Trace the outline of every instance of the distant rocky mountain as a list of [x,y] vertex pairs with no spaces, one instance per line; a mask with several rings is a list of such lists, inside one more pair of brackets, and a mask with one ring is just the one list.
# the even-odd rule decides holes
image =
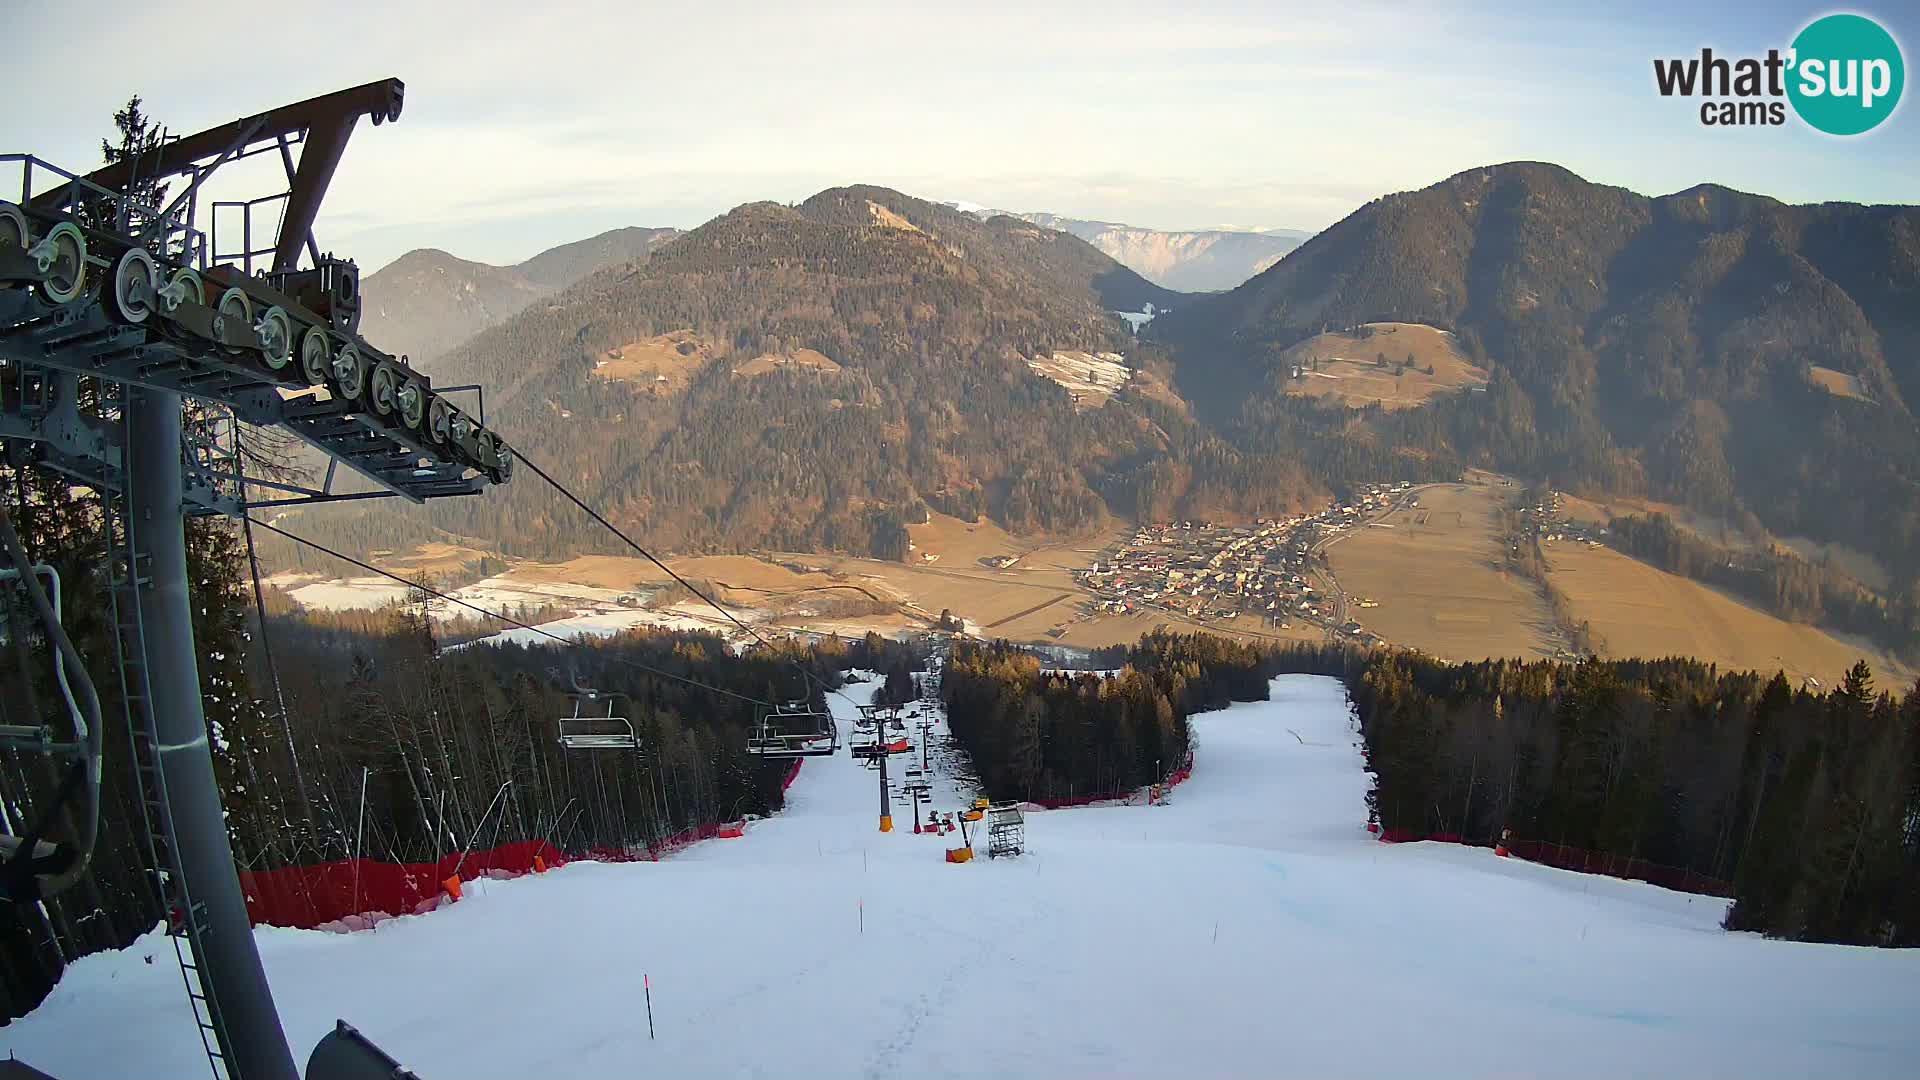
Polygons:
[[533,302],[558,291],[602,267],[643,260],[656,248],[679,234],[678,230],[628,227],[550,249],[516,265],[503,267],[463,260],[439,249],[415,249],[362,280],[363,310],[361,331],[371,343],[390,352],[407,355],[415,364],[433,360],[481,330],[518,313]]
[[[1831,203],[1801,207],[1708,184],[1658,198],[1589,182],[1555,165],[1521,162],[1470,170],[1422,190],[1377,198],[1229,294],[1197,299],[1143,329],[1176,350],[1180,387],[1231,440],[1247,448],[1300,447],[1330,483],[1371,472],[1482,465],[1579,489],[1648,495],[1742,521],[1749,514],[1774,533],[1844,542],[1874,552],[1912,592],[1920,572],[1920,251],[1920,207]],[[1417,410],[1340,415],[1286,393],[1301,377],[1286,350],[1317,333],[1384,322],[1422,323],[1455,333],[1472,362],[1492,373],[1484,392],[1461,394]]]
[[1234,288],[1270,266],[1309,237],[1311,233],[1290,229],[1165,231],[1109,222],[1071,218],[1044,212],[1013,213],[961,203],[947,203],[983,219],[1004,214],[1080,237],[1122,264],[1164,287],[1187,292],[1210,292]]

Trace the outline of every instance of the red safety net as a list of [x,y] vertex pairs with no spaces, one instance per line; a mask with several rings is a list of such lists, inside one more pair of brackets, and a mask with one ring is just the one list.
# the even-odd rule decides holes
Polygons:
[[[484,851],[455,853],[431,863],[396,864],[363,858],[240,873],[241,886],[252,923],[311,929],[369,914],[402,915],[430,911],[445,900],[443,882],[457,875],[462,879],[516,877],[534,870],[536,856],[550,869],[573,860],[545,840],[515,842]],[[744,834],[742,823],[709,823],[668,836],[654,844],[621,849],[595,848],[573,858],[604,862],[658,861],[704,839]],[[781,781],[783,790],[795,781],[802,761],[794,760]],[[378,919],[360,919],[361,925]]]
[[1506,845],[1513,856],[1563,869],[1647,882],[1678,891],[1727,898],[1733,897],[1732,883],[1685,869],[1641,860],[1538,841],[1509,840]]
[[562,864],[566,856],[546,841],[523,841],[484,851],[454,853],[432,863],[394,864],[364,858],[240,873],[241,885],[251,919],[256,924],[310,928],[360,913],[410,914],[437,906],[443,893],[441,882],[457,874],[464,879],[497,873],[511,877],[531,871],[537,855],[550,867]]

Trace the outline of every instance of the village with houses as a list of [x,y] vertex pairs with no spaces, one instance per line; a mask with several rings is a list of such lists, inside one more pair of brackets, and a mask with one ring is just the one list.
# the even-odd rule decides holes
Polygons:
[[1384,641],[1363,624],[1357,610],[1378,606],[1375,600],[1346,595],[1335,580],[1323,554],[1327,545],[1355,530],[1369,527],[1393,510],[1418,505],[1419,495],[1410,481],[1364,484],[1348,497],[1312,515],[1260,520],[1247,527],[1185,521],[1142,526],[1076,577],[1092,595],[1088,613],[1122,615],[1161,610],[1204,623],[1251,615],[1280,630],[1301,625],[1320,627],[1336,638],[1374,646]]

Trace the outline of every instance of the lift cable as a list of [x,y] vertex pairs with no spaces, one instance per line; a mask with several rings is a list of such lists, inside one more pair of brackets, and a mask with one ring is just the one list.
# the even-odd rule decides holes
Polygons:
[[[254,523],[250,515],[242,515],[243,533],[250,570],[253,596],[259,627],[262,655],[270,680],[288,753],[297,793],[309,821],[317,822],[305,781],[281,681],[271,643],[259,562],[257,556],[252,527]],[[237,454],[245,454],[240,445],[240,429],[236,421],[234,431]]]
[[[570,648],[586,648],[580,642],[460,599],[369,563],[344,554],[319,543],[292,533],[264,521],[251,518],[253,524],[324,554],[485,616],[540,635]],[[758,706],[773,708],[772,703],[695,680],[624,657],[608,654],[609,658],[626,665],[721,696],[737,699]]]
[[[614,525],[604,516],[516,448],[514,452],[518,463],[537,475],[556,491],[673,580],[717,611],[730,622],[763,646],[771,650],[770,642],[705,593],[697,588]],[[836,694],[849,704],[858,707],[857,703],[842,691],[829,686],[797,661],[793,661],[794,667],[808,680],[824,691]]]

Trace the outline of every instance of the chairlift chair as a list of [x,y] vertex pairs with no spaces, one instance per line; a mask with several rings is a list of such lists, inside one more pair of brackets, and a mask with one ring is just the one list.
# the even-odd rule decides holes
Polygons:
[[[571,696],[575,702],[573,716],[558,719],[558,742],[565,749],[593,750],[604,749],[638,749],[637,737],[629,718],[616,715],[618,699],[625,699],[625,694],[607,693],[587,688],[579,688]],[[605,703],[604,716],[599,711],[601,702]]]
[[776,706],[764,715],[755,731],[747,740],[747,752],[765,760],[784,760],[818,756],[830,756],[838,752],[840,744],[838,727],[830,714],[802,701]]
[[[45,754],[68,762],[54,805],[43,809],[31,823],[0,815],[0,899],[30,903],[63,892],[86,873],[94,851],[99,821],[99,788],[103,726],[97,691],[63,626],[60,581],[52,566],[31,563],[4,509],[0,507],[0,556],[12,565],[0,568],[0,583],[25,593],[29,614],[37,620],[53,657],[56,679],[72,733],[71,741],[58,741],[50,724],[0,724],[0,749]],[[64,804],[78,802],[73,839],[53,842],[44,838]],[[11,639],[16,630],[6,622],[11,605],[0,601],[0,638]]]

